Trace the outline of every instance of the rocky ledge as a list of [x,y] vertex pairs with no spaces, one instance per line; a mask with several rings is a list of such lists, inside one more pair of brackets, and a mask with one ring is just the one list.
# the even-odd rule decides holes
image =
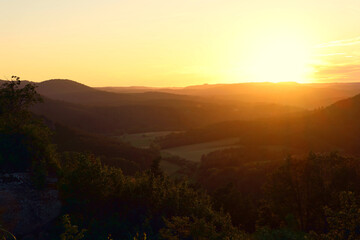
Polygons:
[[30,174],[28,173],[12,173],[10,174],[0,174],[0,218],[1,224],[16,235],[23,236],[31,233],[38,229],[40,229],[48,223],[55,219],[59,215],[61,207],[61,203],[58,196],[58,192],[54,186],[56,179],[49,178],[47,182],[50,184],[43,190],[38,190],[33,187],[31,183]]

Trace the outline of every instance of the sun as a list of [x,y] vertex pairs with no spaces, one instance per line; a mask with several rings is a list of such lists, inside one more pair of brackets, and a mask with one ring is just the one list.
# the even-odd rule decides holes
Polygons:
[[306,42],[301,38],[293,36],[289,36],[285,33],[281,35],[271,35],[254,41],[248,53],[248,58],[246,70],[252,82],[296,82],[303,83],[308,81],[307,77],[311,71],[310,65],[311,55],[310,51],[311,47],[307,46]]

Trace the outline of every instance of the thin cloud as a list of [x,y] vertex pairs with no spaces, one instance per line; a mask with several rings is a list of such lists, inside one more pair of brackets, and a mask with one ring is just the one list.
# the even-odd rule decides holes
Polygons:
[[341,46],[347,46],[351,45],[360,44],[360,36],[356,37],[351,39],[339,40],[326,43],[320,44],[315,47],[319,48],[325,48]]
[[322,65],[314,66],[315,71],[314,75],[315,79],[325,80],[348,81],[359,81],[360,73],[360,64],[350,64],[348,65]]
[[331,53],[327,54],[321,54],[315,55],[318,57],[322,57],[333,56],[344,55],[347,53]]
[[341,73],[341,74],[354,72],[355,71],[360,71],[360,65],[336,65],[334,66],[332,65],[328,66],[318,66],[317,68],[318,72],[322,73],[323,74],[337,74]]

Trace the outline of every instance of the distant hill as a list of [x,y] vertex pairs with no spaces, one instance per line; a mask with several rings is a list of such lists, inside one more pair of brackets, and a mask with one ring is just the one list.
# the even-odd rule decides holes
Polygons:
[[[157,131],[189,130],[196,131],[200,128],[204,128],[203,132],[208,131],[207,125],[211,125],[216,131],[211,131],[213,136],[203,136],[201,140],[197,133],[190,140],[194,142],[224,136],[238,134],[239,125],[244,126],[243,135],[251,136],[249,125],[242,121],[250,122],[255,127],[254,132],[259,132],[261,127],[253,122],[259,122],[267,129],[283,131],[285,135],[291,132],[281,130],[281,125],[293,126],[289,119],[299,119],[299,115],[306,121],[314,121],[325,117],[327,112],[340,112],[334,108],[341,102],[320,111],[315,111],[308,115],[302,109],[283,105],[295,104],[310,106],[320,106],[334,101],[344,95],[351,95],[358,91],[360,84],[356,83],[336,84],[258,83],[228,84],[192,86],[181,89],[160,89],[167,92],[118,93],[102,91],[70,80],[49,80],[37,84],[39,93],[45,97],[45,102],[31,108],[35,113],[46,117],[55,122],[88,132],[106,135],[119,135],[126,133]],[[315,132],[325,126],[320,124],[315,128]],[[280,119],[277,126],[272,118]],[[307,116],[314,115],[313,120],[307,120]],[[229,134],[226,128],[233,126]],[[280,138],[280,134],[268,133]],[[303,127],[310,129],[311,123]],[[292,131],[301,132],[300,128]],[[294,125],[301,125],[301,122]]]
[[182,95],[162,92],[124,93],[119,94],[102,91],[68,80],[50,80],[45,82],[37,83],[38,91],[45,99],[44,103],[36,105],[32,109],[37,115],[42,115],[51,120],[74,128],[93,133],[109,135],[120,135],[124,133],[144,132],[153,131],[162,131],[185,130],[229,120],[268,118],[268,117],[281,116],[296,113],[304,111],[299,108],[266,103],[266,104],[245,103],[229,101],[222,101],[206,97]]
[[318,151],[331,151],[336,150],[360,154],[360,126],[359,122],[360,116],[360,94],[350,98],[339,101],[325,108],[310,112],[301,116],[279,117],[265,120],[243,121],[235,121],[219,123],[205,127],[191,130],[184,133],[174,134],[168,136],[158,141],[164,148],[184,145],[204,142],[233,137],[239,137],[240,144],[251,145],[275,145],[293,147],[307,151],[311,150]]
[[157,88],[141,86],[132,86],[130,87],[97,87],[96,89],[103,91],[119,93],[142,93],[152,91],[157,91],[162,88]]
[[[329,105],[337,101],[360,93],[360,83],[325,83],[301,84],[289,82],[290,83],[271,83],[265,82],[263,83],[249,83],[227,84],[210,84],[190,86],[183,88],[161,88],[153,89],[159,92],[163,92],[195,96],[211,97],[220,101],[224,100],[247,103],[253,103],[258,102],[267,103],[284,104],[311,109]],[[138,92],[136,93],[147,91],[146,88],[138,87],[127,88],[119,87],[110,87],[101,89],[114,92]]]
[[115,106],[131,104],[144,103],[149,103],[149,101],[165,100],[188,99],[195,99],[195,97],[177,95],[168,93],[149,92],[141,93],[116,93],[103,91],[92,88],[74,81],[68,80],[49,80],[43,82],[37,83],[37,91],[42,95],[49,98],[56,100],[64,101],[77,104],[99,106]]
[[38,83],[38,89],[37,89],[39,93],[48,95],[49,96],[60,96],[63,94],[79,93],[90,92],[100,92],[97,90],[80,83],[71,80],[57,79],[52,79],[54,80],[49,80]]
[[322,83],[300,84],[291,82],[287,83],[271,83],[267,82],[259,83],[215,84],[209,84],[190,86],[182,88],[171,88],[133,87],[111,87],[93,88],[70,80],[54,79],[37,83],[38,87],[38,92],[44,96],[52,99],[85,105],[100,106],[115,106],[133,104],[144,104],[148,105],[153,103],[166,102],[169,100],[179,100],[222,103],[222,102],[249,104],[247,103],[276,104],[312,109],[328,106],[342,99],[348,98],[360,93],[360,83]]

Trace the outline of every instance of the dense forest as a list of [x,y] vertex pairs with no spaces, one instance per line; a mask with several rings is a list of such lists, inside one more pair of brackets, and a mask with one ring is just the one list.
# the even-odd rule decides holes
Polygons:
[[[230,106],[224,103],[218,105],[198,97],[168,93],[160,93],[160,99],[173,99],[164,106],[158,105],[149,94],[138,96],[121,95],[93,89],[76,99],[69,90],[79,93],[76,88],[55,92],[45,89],[49,82],[42,87],[30,82],[23,82],[15,76],[0,87],[0,159],[1,175],[26,171],[31,177],[31,187],[40,193],[50,188],[58,192],[61,208],[57,217],[46,224],[27,234],[18,234],[11,223],[1,220],[3,239],[25,239],[71,239],[188,240],[246,239],[251,240],[360,239],[360,159],[357,155],[359,148],[359,95],[310,112],[294,107],[267,105],[257,105],[245,108],[244,112],[221,116]],[[180,176],[169,176],[160,165],[164,159],[161,149],[223,138],[231,136],[240,137],[241,146],[220,149],[203,155],[200,162]],[[141,131],[154,130],[153,125],[161,126],[161,130],[180,128],[184,131],[158,138],[150,148],[139,148],[115,138],[109,134],[116,128],[119,133],[136,129]],[[202,105],[200,114],[191,108],[177,123],[162,126],[167,116],[175,121],[184,110],[187,101]],[[112,117],[113,124],[119,118],[125,119],[122,123],[111,125],[100,119],[107,114]],[[255,112],[265,107],[273,109],[257,116],[243,117],[247,114]],[[206,122],[190,122],[190,117],[196,119],[199,114],[203,119],[213,118]],[[106,105],[116,98],[126,104],[122,106]],[[86,99],[92,99],[96,104],[83,105]],[[146,118],[151,113],[159,118]],[[155,109],[165,109],[163,117],[160,111]],[[159,102],[159,93],[153,94]],[[55,183],[49,183],[49,179],[56,179]],[[52,107],[53,113],[45,114]],[[186,162],[175,158],[171,161]],[[94,113],[100,109],[100,117]],[[102,100],[96,102],[95,95]],[[105,134],[98,133],[106,128]],[[130,119],[128,112],[134,113]],[[143,102],[138,106],[141,97]],[[78,102],[71,102],[75,98]]]

